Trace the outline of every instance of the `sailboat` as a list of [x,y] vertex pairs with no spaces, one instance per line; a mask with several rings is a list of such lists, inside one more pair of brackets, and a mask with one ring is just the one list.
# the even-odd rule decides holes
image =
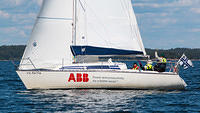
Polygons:
[[91,88],[94,89],[160,89],[166,90],[175,89],[183,89],[187,86],[182,78],[177,73],[169,72],[164,72],[162,73],[154,71],[132,70],[127,68],[126,63],[117,62],[113,62],[111,58],[107,61],[99,61],[99,57],[128,56],[147,56],[144,47],[139,30],[134,12],[132,6],[131,0],[44,0],[42,5],[31,35],[19,66],[17,72],[27,89],[83,89]]

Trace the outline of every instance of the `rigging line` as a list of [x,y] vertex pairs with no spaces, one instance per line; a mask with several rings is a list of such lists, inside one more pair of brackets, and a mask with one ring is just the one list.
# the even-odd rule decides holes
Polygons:
[[79,2],[81,6],[85,13],[86,10],[83,5],[81,1],[82,0],[79,0]]
[[59,20],[74,20],[71,18],[58,18],[46,17],[36,17],[39,19],[46,19]]
[[[87,26],[88,28],[87,21],[88,23],[87,18],[87,12],[86,14],[87,9],[85,11],[85,16],[84,14],[85,18],[85,38],[84,42],[87,46],[88,44],[88,37],[87,39],[88,35],[88,31],[86,30],[88,30]],[[85,0],[83,0],[85,7],[86,8],[87,8],[86,4]]]
[[[127,5],[128,3],[125,4],[125,5],[128,16],[130,24],[130,26],[131,30],[135,32],[136,35],[135,28],[134,30],[133,26],[135,25],[133,25],[130,13],[129,8]],[[131,34],[133,36],[134,36],[132,31]],[[136,37],[137,37],[138,36],[136,36]]]
[[[109,32],[106,31],[108,31],[105,26],[104,23],[103,25],[101,21],[96,14],[91,7],[90,8],[89,6],[86,2],[85,1],[81,1],[83,2],[87,5],[85,6],[89,7],[89,9],[91,9],[91,10],[93,14],[101,24],[101,27],[102,25],[104,29],[104,33],[108,35],[109,37]],[[96,34],[97,34],[102,38],[99,38],[104,40],[104,42],[106,42],[107,47],[108,46],[113,45],[113,47],[117,47],[119,48],[121,47],[117,45],[119,44],[116,44],[112,43],[107,40],[105,40],[106,39],[102,37],[104,36],[100,35],[101,34],[97,32],[99,31],[95,31],[95,27],[93,30],[92,28],[93,32],[94,30]]]
[[[109,31],[108,33],[109,29],[108,31],[107,29],[100,19],[96,14],[94,10],[85,2],[85,3],[87,6],[91,11],[96,18],[97,21],[98,19],[100,25],[101,24],[103,26],[105,34],[107,34],[109,37]],[[109,43],[107,39],[106,41],[103,37],[102,39],[104,39],[104,40],[107,44],[108,47],[109,45]],[[111,36],[111,35],[110,34],[110,36]],[[101,36],[100,35],[100,37],[101,37]]]
[[[125,12],[128,12],[126,13],[130,22],[130,28],[131,28],[131,31],[133,31],[133,32],[131,32],[132,37],[134,37],[133,32],[135,33],[136,37],[135,39],[136,39],[136,41],[138,42],[139,45],[141,50],[143,50],[141,44],[140,43],[138,39],[139,37],[138,37],[138,33],[137,33],[136,29],[138,29],[135,27],[135,25],[133,25],[133,22],[132,22],[133,20],[132,19],[134,19],[134,18],[131,18],[131,14],[130,14],[131,12],[130,12],[130,5],[128,5],[129,3],[128,2],[130,2],[130,1],[127,1],[127,3],[125,3],[121,1],[121,3],[124,3],[124,5],[121,6],[124,8]],[[133,11],[132,13],[134,13]],[[128,5],[128,6],[127,5]]]
[[[137,37],[137,40],[140,46],[140,48],[144,53],[145,54],[146,54],[144,48],[144,46],[143,46],[141,37],[139,29],[136,18],[134,11],[134,10],[131,4],[133,3],[130,1],[129,0],[130,4],[127,6],[132,9],[131,12],[130,14],[129,12],[130,18],[132,13],[132,17],[134,13],[134,15],[135,25],[131,25],[135,28],[134,30]],[[132,21],[133,21],[133,20],[132,19]],[[133,24],[133,23],[132,22],[132,24]]]
[[[102,37],[98,39],[103,39],[103,36],[94,29],[96,28],[91,29],[98,35],[100,36],[98,37]],[[107,40],[103,40],[106,41],[104,42],[108,44]],[[92,26],[91,25],[91,27],[92,27]]]
[[[87,11],[86,7],[87,9],[85,0],[79,0],[79,2],[82,8],[85,13],[84,14],[84,38],[85,36],[84,42],[87,46],[88,44],[87,31],[87,16],[86,9]],[[85,6],[85,7],[84,8],[84,6]]]
[[[142,40],[141,40],[140,31],[139,31],[139,27],[138,27],[137,20],[136,20],[136,17],[133,9],[133,10],[132,5],[129,4],[129,8],[132,8],[131,12],[132,12],[132,16],[134,18],[135,25],[132,25],[132,27],[134,27],[134,30],[137,37],[137,40],[140,46],[140,48],[141,50],[145,50],[143,49]],[[129,13],[131,17],[131,13]],[[134,15],[133,14],[134,14]],[[134,17],[133,16],[134,16]],[[133,21],[133,20],[132,20]],[[132,23],[133,24],[133,23]]]
[[[142,53],[146,54],[143,43],[141,37],[139,29],[137,22],[137,19],[135,14],[134,11],[134,10],[131,4],[133,3],[129,4],[129,7],[133,9],[131,11],[133,15],[134,13],[134,15],[131,16],[134,16],[135,25],[133,25],[135,29],[135,32],[138,38],[137,37],[138,40],[136,41],[139,41],[140,49],[144,52]],[[128,13],[130,14],[131,15],[131,13]],[[130,0],[130,2],[131,2],[131,1]]]
[[129,9],[130,8],[127,8],[126,4],[128,3],[124,3],[124,0],[120,0],[121,4],[121,6],[123,9],[128,18],[129,22],[129,25],[131,30],[130,31],[130,36],[131,34],[130,39],[134,39],[136,38],[132,38],[134,37],[133,32],[135,32],[133,29],[131,22],[130,14]]
[[86,30],[87,32],[87,28],[86,26],[87,24],[86,21],[87,23],[86,18],[87,20],[86,14],[86,10],[84,2],[85,4],[85,2],[81,0],[78,0],[77,7],[77,36],[78,44],[87,44],[87,34]]
[[[98,36],[102,37],[98,39],[104,39],[102,38],[103,36],[99,33],[97,33],[99,32],[94,29],[96,28],[91,29],[97,34],[98,34]],[[121,48],[119,46],[113,43],[110,43],[105,40],[104,40],[107,44],[109,46],[108,44],[113,45],[116,47]]]
[[[132,26],[130,21],[130,17],[129,12],[127,14],[127,10],[125,5],[124,4],[124,0],[120,0],[121,4],[121,6],[123,9],[126,15],[128,16],[129,20],[130,27],[133,32]],[[133,38],[133,34],[130,30],[130,34],[132,35]],[[123,1],[123,2],[122,3],[122,1]]]
[[105,41],[106,43],[106,45],[109,46],[114,45],[114,48],[118,47],[119,48],[121,47],[113,43],[109,42],[106,40],[104,40],[104,39],[103,36],[99,33],[98,32],[98,30],[97,32],[93,26],[93,29],[92,30],[97,34],[99,35],[97,36],[102,37],[98,39],[103,39],[104,42]]

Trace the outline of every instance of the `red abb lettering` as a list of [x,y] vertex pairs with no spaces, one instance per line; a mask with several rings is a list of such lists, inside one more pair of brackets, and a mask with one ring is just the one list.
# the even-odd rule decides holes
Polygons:
[[75,83],[76,81],[73,73],[71,73],[69,78],[68,81],[69,83],[72,79]]
[[77,74],[77,82],[82,82],[82,74],[78,73]]
[[89,80],[88,74],[84,73],[85,74],[77,73],[76,75],[76,79],[73,73],[70,73],[70,78],[69,76],[68,82],[72,82],[70,81],[77,82],[88,82]]
[[83,77],[83,82],[88,82],[89,81],[88,74],[85,74],[84,72]]

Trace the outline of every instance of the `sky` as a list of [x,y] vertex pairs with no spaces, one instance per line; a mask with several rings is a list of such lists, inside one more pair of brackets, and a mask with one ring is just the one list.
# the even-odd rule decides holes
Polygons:
[[[200,48],[200,0],[132,0],[134,10],[137,18],[138,24],[141,34],[145,48],[166,49],[182,47],[187,48]],[[25,45],[29,38],[36,18],[41,6],[42,0],[0,0],[0,45]]]

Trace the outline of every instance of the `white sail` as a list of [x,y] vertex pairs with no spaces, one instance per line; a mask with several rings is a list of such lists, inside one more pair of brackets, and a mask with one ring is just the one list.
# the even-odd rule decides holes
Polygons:
[[72,42],[72,37],[73,9],[73,1],[71,0],[44,0],[41,9],[34,27],[29,41],[26,48],[22,59],[20,64],[19,69],[32,69],[36,68],[38,69],[43,68],[47,69],[56,67],[56,66],[64,64],[64,65],[69,64],[71,64],[72,60],[71,49],[70,51],[70,46]]
[[[120,53],[124,52],[123,50],[125,50],[124,55],[133,53],[130,51],[142,52],[145,56],[146,54],[142,41],[139,30],[134,12],[132,7],[131,0],[78,0],[77,3],[77,29],[76,46],[79,46],[73,48],[74,52],[74,54],[82,55],[93,55],[93,53],[87,53],[90,52],[100,52],[96,54],[100,54],[106,51],[106,48],[108,48],[109,53],[105,53],[105,55],[109,55],[110,52],[111,54],[114,49],[114,54]],[[117,52],[117,50],[122,50],[119,52]],[[97,48],[92,48],[94,47],[99,47]],[[80,53],[82,52],[84,53],[82,54]]]
[[75,8],[76,6],[76,17],[75,15],[76,19],[76,35],[75,39],[76,37],[75,42],[76,40],[75,45],[77,44],[80,45],[85,45],[87,43],[86,39],[87,41],[86,37],[87,33],[87,26],[86,28],[87,24],[87,19],[86,14],[87,14],[86,10],[86,6],[85,2],[86,4],[85,0],[77,0],[76,4]]

